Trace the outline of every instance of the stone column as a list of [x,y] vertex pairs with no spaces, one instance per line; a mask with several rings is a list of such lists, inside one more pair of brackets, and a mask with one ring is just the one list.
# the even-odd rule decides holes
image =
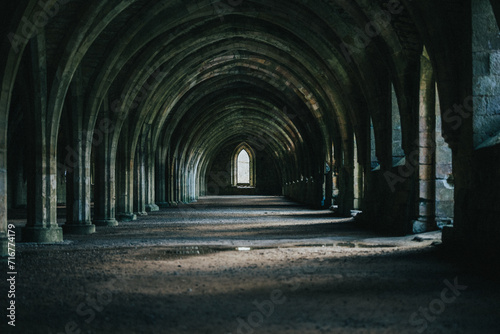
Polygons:
[[354,183],[353,186],[354,190],[354,194],[353,209],[356,210],[360,210],[362,206],[363,191],[364,185],[363,174],[363,167],[361,164],[361,160],[359,156],[358,144],[356,139],[354,139],[354,180],[353,178]]
[[[116,169],[115,162],[111,153],[111,142],[112,134],[106,131],[102,133],[102,142],[95,149],[95,172],[94,209],[94,217],[93,221],[96,226],[117,226],[118,224],[115,214],[116,206],[116,190],[115,177]],[[110,121],[109,118],[108,101],[105,100],[102,121]]]
[[[40,32],[32,41],[33,77],[35,95],[33,112],[34,132],[30,137],[34,151],[31,156],[33,160],[28,164],[31,168],[29,181],[28,212],[28,221],[26,226],[22,231],[22,237],[24,241],[42,243],[63,242],[63,236],[62,230],[57,224],[57,174],[56,143],[51,142],[50,130],[51,124],[47,124],[47,75],[45,37],[44,32]],[[7,186],[7,180],[5,174],[5,190]],[[6,199],[7,190],[2,196]]]
[[[145,146],[146,148],[146,172],[147,174],[145,179],[146,181],[146,212],[150,212],[159,211],[159,206],[155,202],[155,187],[156,183],[155,176],[155,156],[154,151],[151,144],[151,131],[148,129],[148,138],[147,138]],[[148,124],[148,128],[149,128],[151,127]]]
[[168,157],[167,168],[168,172],[167,179],[168,177],[167,194],[167,201],[170,207],[174,206],[175,207],[177,203],[175,201],[175,174],[174,176],[175,171],[174,164],[175,164],[174,159],[171,152],[168,153]]
[[357,162],[355,164],[355,168],[354,173],[355,185],[354,183],[355,190],[354,209],[357,210],[361,210],[363,205],[363,201],[364,181],[364,175],[363,166]]
[[182,202],[186,204],[190,202],[190,193],[191,177],[190,172],[187,165],[186,167],[184,162],[184,173],[182,173],[181,190]]
[[332,171],[332,204],[338,206],[339,204],[339,179],[338,179],[340,167],[339,169],[339,163],[337,157],[338,156],[337,149],[337,145],[334,146],[332,157],[332,163],[331,167]]
[[95,200],[94,217],[93,221],[96,226],[117,226],[118,224],[115,214],[116,207],[115,164],[110,157],[108,145],[103,145],[98,148],[96,156],[96,170],[95,191],[94,196]]
[[83,119],[84,115],[83,106],[83,97],[84,91],[82,85],[82,77],[80,68],[75,76],[71,91],[72,105],[68,116],[70,120],[71,132],[71,147],[67,147],[73,151],[67,153],[73,156],[65,161],[69,164],[68,169],[70,177],[66,179],[68,183],[72,183],[67,194],[67,219],[66,223],[63,227],[64,233],[85,235],[95,233],[95,226],[91,221],[91,156],[90,154],[92,143],[87,142],[88,138],[87,133],[83,128]]
[[155,192],[156,202],[159,207],[168,207],[167,198],[167,193],[168,189],[167,185],[167,181],[168,173],[167,175],[166,151],[163,147],[160,147],[157,152],[156,167],[156,178],[155,176],[156,184],[156,190]]
[[[72,182],[72,193],[67,193],[67,209],[68,213],[66,223],[63,227],[65,233],[72,234],[91,234],[95,232],[95,225],[92,224],[90,214],[91,203],[90,194],[90,183],[91,179],[90,172],[90,161],[85,161],[83,151],[85,150],[79,142],[74,153],[77,160],[75,164],[67,167],[71,169],[71,171],[68,175],[67,182]],[[78,137],[81,139],[81,132],[79,131]]]
[[[7,220],[7,131],[5,131],[5,135],[0,140],[0,257],[8,256],[8,252],[7,227],[8,227]],[[0,126],[4,126],[1,123]]]
[[146,176],[145,155],[143,143],[143,140],[140,140],[139,144],[136,149],[135,155],[134,178],[134,213],[139,216],[147,215],[146,210]]
[[420,186],[419,191],[419,219],[413,223],[413,233],[420,233],[436,229],[435,216],[436,184],[435,185],[436,165],[436,142],[435,135],[436,131],[435,104],[436,106],[435,98],[436,94],[435,89],[435,84],[432,66],[429,59],[422,56],[420,98],[419,125],[419,152],[419,182]]
[[452,225],[454,214],[454,185],[452,159],[452,152],[450,148],[443,138],[442,129],[442,121],[440,112],[441,108],[437,88],[436,91],[436,223],[438,227],[442,227],[445,225]]
[[24,150],[20,150],[17,154],[16,161],[16,170],[12,172],[15,174],[15,190],[13,194],[14,197],[11,202],[9,201],[12,208],[26,207],[26,198],[27,194],[26,189],[25,174],[24,170],[25,168],[24,164],[25,154]]
[[190,171],[189,176],[189,203],[192,203],[196,201],[196,178],[194,170],[194,168]]
[[177,207],[179,203],[179,178],[178,167],[179,163],[177,158],[173,157],[172,158],[171,173],[170,177],[171,183],[171,196],[169,199],[169,203],[171,207]]
[[332,166],[331,161],[327,161],[326,163],[325,161],[324,178],[323,176],[324,188],[323,193],[324,201],[322,206],[327,209],[331,207],[332,203],[333,182],[332,181]]
[[353,207],[354,197],[354,144],[352,139],[349,141],[345,141],[343,147],[342,146],[343,162],[341,165],[340,172],[338,177],[340,182],[339,187],[339,206],[338,211],[340,215],[347,216],[351,216],[351,211]]
[[121,132],[122,139],[120,142],[117,154],[117,158],[116,162],[117,166],[116,170],[117,172],[117,197],[118,219],[121,221],[132,221],[137,220],[137,216],[133,212],[133,192],[134,188],[133,183],[133,174],[134,160],[128,148],[128,126],[126,122],[122,129],[122,134]]

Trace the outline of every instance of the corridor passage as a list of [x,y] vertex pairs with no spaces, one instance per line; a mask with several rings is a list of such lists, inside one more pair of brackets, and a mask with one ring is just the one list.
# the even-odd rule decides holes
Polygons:
[[500,333],[500,0],[22,0],[0,2],[0,265],[0,334],[118,334],[398,333]]
[[[236,196],[232,197],[205,197],[191,205],[162,209],[132,222],[122,222],[118,227],[99,227],[92,236],[68,236],[63,243],[52,244],[18,243],[17,313],[19,318],[17,333],[239,333],[462,333],[497,333],[500,323],[500,290],[496,282],[444,258],[440,246],[440,232],[435,232],[396,238],[385,237],[358,229],[352,218],[338,218],[329,210],[313,210],[280,197]],[[21,227],[21,222],[10,221]]]
[[[376,235],[368,231],[355,227],[353,218],[337,218],[331,210],[313,210],[305,206],[278,196],[212,196],[201,198],[197,203],[181,204],[175,208],[168,208],[139,217],[139,221],[123,222],[114,227],[98,227],[98,233],[89,236],[69,235],[63,244],[81,248],[94,248],[140,246],[166,246],[187,244],[233,246],[269,246],[315,244],[329,244],[358,241],[368,238],[367,242],[380,242]],[[22,215],[8,222],[18,225],[17,237],[20,242],[25,219]],[[65,220],[65,207],[59,207],[58,222],[62,227]],[[430,234],[437,240],[441,236],[436,232]],[[396,240],[403,242],[412,238],[408,237]]]

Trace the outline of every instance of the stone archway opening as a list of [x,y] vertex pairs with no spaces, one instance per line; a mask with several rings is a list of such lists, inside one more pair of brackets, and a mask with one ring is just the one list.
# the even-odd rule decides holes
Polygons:
[[235,147],[237,148],[233,151],[232,162],[232,171],[233,187],[242,188],[256,188],[255,163],[256,158],[255,153],[251,147],[247,143],[243,143]]
[[244,148],[239,154],[237,160],[237,185],[240,186],[250,186],[250,157],[248,153]]

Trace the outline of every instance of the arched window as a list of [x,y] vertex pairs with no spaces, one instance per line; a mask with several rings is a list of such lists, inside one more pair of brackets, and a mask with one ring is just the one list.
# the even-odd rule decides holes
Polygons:
[[255,187],[255,154],[252,148],[246,143],[242,143],[236,147],[237,148],[233,151],[232,162],[232,180],[233,186],[240,187]]
[[244,148],[239,154],[238,156],[237,165],[237,183],[240,185],[250,185],[250,157],[248,153]]

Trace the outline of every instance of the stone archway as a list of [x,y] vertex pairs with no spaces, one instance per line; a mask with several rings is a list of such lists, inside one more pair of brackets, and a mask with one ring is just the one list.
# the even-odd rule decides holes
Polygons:
[[[238,145],[233,152],[231,161],[232,161],[231,169],[233,186],[237,187],[241,186],[250,187],[256,187],[257,180],[256,179],[256,156],[255,152],[250,145],[244,142]],[[240,182],[241,171],[239,170],[240,166],[240,156],[244,151],[248,157],[248,182]]]

